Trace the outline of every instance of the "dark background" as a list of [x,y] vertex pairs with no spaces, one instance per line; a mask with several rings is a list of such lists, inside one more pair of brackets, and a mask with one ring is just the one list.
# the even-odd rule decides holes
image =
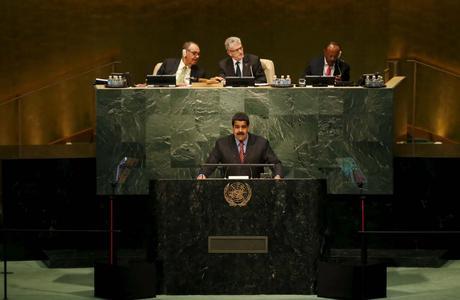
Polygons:
[[[459,230],[458,176],[451,176],[459,169],[460,109],[458,78],[444,72],[460,73],[460,55],[458,49],[460,34],[459,1],[445,0],[386,0],[364,1],[342,0],[255,0],[191,1],[132,0],[94,1],[66,0],[0,0],[0,161],[1,176],[0,196],[5,228],[56,228],[101,229],[107,226],[107,197],[95,196],[95,113],[93,81],[95,77],[106,76],[112,71],[110,63],[118,60],[117,71],[130,71],[136,82],[142,82],[146,74],[152,72],[154,64],[168,57],[178,57],[183,41],[194,40],[201,46],[202,55],[200,64],[212,74],[219,59],[225,56],[223,41],[232,34],[242,38],[246,51],[274,61],[277,75],[288,74],[296,80],[310,59],[320,54],[324,44],[330,40],[339,41],[343,47],[343,58],[351,65],[352,81],[363,73],[383,71],[388,60],[398,60],[401,74],[407,76],[395,103],[395,140],[404,141],[417,138],[407,133],[410,126],[430,137],[446,138],[443,145],[395,145],[395,192],[393,196],[367,196],[368,229]],[[10,248],[19,257],[38,256],[44,248],[83,249],[103,248],[108,241],[96,233],[82,236],[55,233],[25,234],[12,235],[16,245]],[[330,243],[332,247],[359,247],[359,240],[355,233],[359,228],[360,215],[358,197],[337,195],[329,198]],[[121,197],[117,201],[116,223],[124,232],[120,241],[121,247],[143,247],[151,218],[147,197]],[[418,247],[455,249],[455,240],[450,239],[395,239],[369,241],[377,247]],[[440,68],[443,72],[419,66],[416,87],[413,65],[402,63],[411,57]],[[73,146],[62,148],[55,145],[72,139]],[[11,158],[44,158],[16,160]],[[87,157],[59,159],[55,157]]]
[[[95,159],[9,160],[3,161],[4,213],[4,227],[9,228],[38,229],[106,229],[109,196],[95,196]],[[366,230],[458,230],[460,226],[460,205],[456,196],[458,179],[447,171],[460,166],[459,159],[441,158],[396,158],[394,162],[395,182],[394,195],[376,195],[366,196]],[[120,249],[152,249],[154,222],[152,199],[147,196],[115,196],[115,228],[121,230],[119,245]],[[84,233],[17,233],[10,236],[11,247],[17,251],[11,252],[12,258],[46,258],[43,250],[76,249],[86,251],[106,249],[107,243],[106,234]],[[327,204],[329,248],[337,249],[360,248],[360,239],[357,233],[361,224],[360,195],[329,195]],[[444,249],[451,258],[458,257],[458,238],[447,237],[411,238],[370,238],[368,247],[376,249]]]

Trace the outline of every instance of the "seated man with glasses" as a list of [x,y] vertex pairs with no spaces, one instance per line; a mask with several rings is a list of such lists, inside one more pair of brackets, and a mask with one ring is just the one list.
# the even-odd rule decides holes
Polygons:
[[236,37],[230,37],[226,39],[224,44],[229,57],[224,59],[219,62],[219,77],[216,77],[216,79],[221,80],[227,76],[236,76],[240,77],[243,76],[254,77],[256,83],[265,83],[267,82],[264,71],[261,64],[259,57],[255,55],[249,54],[244,54],[243,46],[240,38]]
[[200,68],[197,64],[199,60],[200,56],[200,48],[195,42],[190,41],[183,43],[182,52],[182,59],[170,58],[163,61],[162,65],[158,71],[156,75],[176,75],[176,81],[177,85],[188,85],[199,80],[199,78],[204,78],[205,74],[204,70]]

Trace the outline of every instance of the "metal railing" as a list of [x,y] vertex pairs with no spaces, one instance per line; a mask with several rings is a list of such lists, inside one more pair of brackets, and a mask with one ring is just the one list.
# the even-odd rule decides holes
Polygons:
[[100,65],[93,66],[89,69],[63,78],[44,85],[38,88],[26,92],[14,97],[2,100],[0,100],[0,106],[11,102],[16,101],[25,97],[46,89],[56,86],[64,82],[77,79],[78,78],[96,71],[100,69],[105,68],[111,66],[112,68],[112,72],[115,72],[116,65],[121,64],[121,61],[116,60]]
[[[460,73],[429,63],[416,59],[408,59],[403,61],[392,59],[387,60],[387,66],[392,76],[403,74],[410,77],[410,85],[404,94],[405,96],[401,100],[407,109],[403,115],[394,115],[398,118],[407,119],[406,127],[405,127],[407,134],[405,139],[400,139],[396,138],[403,150],[403,156],[409,155],[409,148],[403,146],[407,144],[411,146],[410,152],[412,156],[445,156],[445,149],[449,153],[447,156],[456,156],[460,155],[460,140],[452,127],[455,122],[456,116],[440,112],[432,109],[437,103],[446,110],[455,110],[458,107],[452,99],[444,97],[456,97],[457,91],[451,87],[457,82],[460,77]],[[450,91],[450,93],[442,93],[438,91]],[[443,124],[438,124],[441,119]],[[446,109],[445,104],[450,106]],[[403,128],[399,125],[399,129]]]
[[[430,64],[426,63],[416,59],[409,59],[405,61],[408,62],[413,63],[416,65],[422,65],[426,67],[430,68],[439,72],[450,75],[455,77],[460,78],[460,73],[456,73],[446,69]],[[416,70],[414,73],[415,77],[416,75]]]
[[455,73],[449,70],[433,65],[420,61],[416,59],[410,59],[405,61],[413,64],[413,75],[412,96],[412,123],[413,121],[412,127],[415,127],[415,122],[416,118],[415,111],[416,113],[417,93],[417,74],[418,68],[416,68],[420,65],[431,69],[432,70],[448,75],[452,76],[456,78],[460,78],[460,74]]
[[[116,71],[117,66],[122,62],[113,58],[105,58],[105,61],[96,62],[88,66],[84,69],[69,71],[59,77],[30,90],[20,91],[14,96],[5,98],[0,101],[0,107],[4,107],[6,111],[10,111],[11,106],[15,107],[15,113],[18,117],[12,122],[13,118],[9,121],[4,120],[6,126],[17,128],[16,133],[12,133],[9,137],[4,137],[6,142],[2,145],[3,151],[3,156],[9,157],[22,156],[14,153],[20,153],[22,148],[52,145],[61,143],[64,144],[69,140],[80,138],[83,133],[88,143],[94,142],[91,132],[94,132],[94,122],[89,123],[85,120],[81,119],[84,123],[75,124],[70,131],[60,133],[61,124],[57,124],[58,127],[48,128],[53,129],[58,133],[56,137],[52,135],[45,137],[41,140],[31,144],[27,141],[23,131],[24,127],[24,111],[32,104],[35,99],[41,99],[42,95],[52,95],[49,103],[57,103],[56,98],[61,86],[80,84],[79,89],[83,80],[85,83],[85,95],[90,95],[92,87],[90,81],[100,76],[105,76]],[[81,107],[90,118],[95,113],[93,107]],[[46,118],[46,116],[37,116],[41,118]]]

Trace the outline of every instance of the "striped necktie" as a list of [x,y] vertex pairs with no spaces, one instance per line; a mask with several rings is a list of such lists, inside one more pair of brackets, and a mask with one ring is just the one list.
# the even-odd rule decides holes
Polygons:
[[186,83],[185,82],[185,77],[187,70],[187,66],[184,66],[181,71],[177,79],[177,83],[180,84]]
[[240,142],[239,147],[239,152],[240,162],[243,163],[244,163],[244,143],[242,142]]

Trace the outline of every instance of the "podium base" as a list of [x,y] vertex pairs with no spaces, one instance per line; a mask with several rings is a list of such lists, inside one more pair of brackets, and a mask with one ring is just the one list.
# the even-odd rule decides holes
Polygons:
[[352,265],[348,265],[336,263],[323,262],[319,262],[318,271],[318,288],[317,295],[320,297],[342,299],[365,299],[386,298],[387,276],[386,265],[382,264]]
[[123,265],[112,265],[101,263],[96,263],[94,267],[94,296],[96,297],[110,299],[131,299],[152,298],[156,297],[156,275],[155,266],[153,263],[141,262],[136,262]]

